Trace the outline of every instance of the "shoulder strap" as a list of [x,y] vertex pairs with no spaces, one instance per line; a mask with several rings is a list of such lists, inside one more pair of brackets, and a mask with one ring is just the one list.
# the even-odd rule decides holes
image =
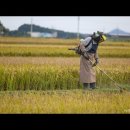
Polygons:
[[91,43],[92,42],[93,44],[93,38],[91,38],[91,40],[89,42],[85,47],[85,48],[88,47]]

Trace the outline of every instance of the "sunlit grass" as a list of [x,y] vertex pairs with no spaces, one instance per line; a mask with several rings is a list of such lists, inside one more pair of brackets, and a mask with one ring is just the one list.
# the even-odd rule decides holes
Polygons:
[[[0,66],[0,90],[34,90],[63,89],[73,89],[82,88],[82,86],[78,85],[79,77],[79,58],[51,58],[47,57],[49,58],[44,58],[36,59],[38,58],[33,58],[28,61],[30,59],[24,58],[20,58],[16,60],[11,58],[0,60],[2,62]],[[101,61],[99,65],[101,68],[103,70],[112,78],[119,83],[125,87],[127,87],[130,83],[130,65],[129,67],[130,60],[128,59],[118,60],[120,59],[109,59],[108,61],[105,59],[101,59]],[[101,88],[103,87],[108,88],[112,87],[114,88],[113,82],[105,75],[98,70],[99,69],[93,68],[96,69],[97,77],[97,86]],[[3,61],[5,60],[5,64]]]
[[[64,39],[46,38],[29,38],[9,37],[0,37],[0,56],[27,56],[44,57],[48,56],[53,57],[75,57],[79,56],[74,53],[76,52],[70,51],[67,49],[69,48],[75,47],[79,44],[79,40],[77,39]],[[102,57],[113,57],[126,58],[130,58],[130,42],[116,42],[106,41],[102,43],[101,43],[99,47],[99,56]]]
[[[76,46],[67,46],[55,45],[57,46],[51,45],[39,45],[41,46],[35,45],[5,45],[5,44],[0,46],[0,56],[25,56],[46,57],[46,56],[53,57],[76,57],[80,56],[74,53],[76,52],[68,50],[68,48],[73,48]],[[98,52],[100,57],[113,57],[126,58],[130,58],[130,45],[129,47],[111,46],[99,46],[99,50]]]
[[[38,38],[22,37],[0,37],[0,44],[31,44],[42,45],[40,44],[45,45],[76,45],[78,44],[80,40],[78,39],[68,39],[52,38]],[[130,46],[130,42],[125,42],[123,41],[121,42],[117,41],[119,42],[111,41],[108,40],[106,41],[102,43],[101,42],[101,46],[106,46],[104,45],[111,46]]]
[[48,45],[74,45],[78,43],[80,41],[77,39],[67,39],[53,38],[37,38],[23,37],[0,37],[0,43],[9,44],[41,44],[45,45],[43,44]]
[[0,109],[0,113],[130,113],[130,102],[129,97],[130,99],[130,93],[126,92],[121,94],[122,93],[116,92],[103,92],[91,91],[87,90],[84,94],[82,90],[72,90],[70,91],[29,91],[9,92],[0,92],[0,103],[1,105]]
[[[130,93],[126,91],[122,93],[119,93],[119,88],[116,87],[111,80],[98,70],[99,69],[93,68],[96,70],[97,82],[97,89],[93,90],[82,91],[82,86],[79,82],[79,77],[80,57],[73,52],[67,49],[71,47],[74,47],[78,44],[79,40],[75,39],[56,39],[34,38],[22,38],[0,37],[0,106],[0,113],[130,113]],[[120,85],[128,90],[130,89],[130,42],[112,42],[106,41],[99,46],[99,58],[100,62],[99,66],[103,70],[113,79],[120,84]]]

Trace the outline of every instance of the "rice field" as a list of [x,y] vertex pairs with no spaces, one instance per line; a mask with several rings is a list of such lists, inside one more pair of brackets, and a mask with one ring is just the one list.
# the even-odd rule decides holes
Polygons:
[[[79,58],[75,58],[73,62],[73,58],[55,58],[55,59],[51,58],[44,59],[44,57],[39,60],[36,58],[33,59],[32,62],[27,61],[27,65],[24,61],[24,64],[20,59],[16,61],[17,60],[11,58],[9,59],[5,57],[3,60],[7,62],[0,65],[0,90],[46,90],[51,89],[49,90],[59,89],[63,89],[61,90],[68,89],[75,89],[82,88],[82,86],[78,85],[79,77]],[[109,75],[115,80],[122,85],[127,87],[130,82],[130,66],[128,66],[130,62],[130,60],[128,59],[124,59],[125,65],[124,63],[123,65],[123,61],[120,61],[122,64],[119,65],[119,59],[114,61],[113,65],[111,62],[114,59],[109,59],[109,62],[107,61],[106,65],[103,58],[100,63],[100,67]],[[112,82],[105,75],[101,73],[98,69],[94,68],[96,72],[97,76],[97,86],[101,88],[109,86],[114,88]],[[118,66],[115,69],[114,66]],[[33,60],[34,61],[36,62],[34,64]],[[0,60],[2,63],[2,59]],[[54,60],[57,59],[57,63],[56,60]],[[19,61],[19,63],[16,62]],[[71,65],[70,63],[71,60]]]
[[[27,44],[32,45],[71,45],[69,46],[74,45],[74,46],[77,45],[79,43],[79,39],[65,39],[49,38],[38,38],[22,37],[0,37],[0,44],[13,44],[17,45],[18,44],[29,45]],[[101,42],[101,46],[130,46],[129,42],[116,42],[115,40],[115,42],[107,40],[108,41],[106,41],[102,43]]]
[[79,64],[80,57],[72,51],[69,51],[68,48],[75,47],[79,41],[75,39],[55,39],[33,38],[14,38],[0,37],[0,106],[0,113],[130,113],[130,92],[129,94],[130,87],[130,42],[111,42],[107,41],[99,47],[99,52],[100,62],[99,67],[104,70],[107,74],[122,86],[128,90],[123,93],[119,93],[119,89],[114,86],[112,81],[97,69],[95,67],[92,69],[95,69],[97,78],[97,89],[93,91],[89,90],[85,92],[82,89],[82,84],[79,83],[79,72],[80,62]]
[[[32,57],[30,56],[39,57],[78,57],[80,56],[74,53],[76,52],[68,50],[68,48],[73,48],[76,46],[55,45],[22,45],[16,44],[18,45],[1,44],[0,47],[0,56],[17,56]],[[99,46],[99,53],[100,57],[111,57],[124,58],[130,58],[130,46]]]
[[0,113],[24,113],[24,114],[28,113],[33,114],[31,113],[52,114],[67,114],[65,113],[71,114],[69,113],[78,114],[89,114],[93,113],[97,114],[107,114],[111,113],[124,114],[122,113],[129,114],[130,112],[130,102],[129,97],[130,99],[130,93],[122,93],[122,94],[115,92],[110,92],[88,91],[84,93],[83,92],[82,90],[72,90],[62,91],[59,90],[55,91],[22,91],[4,92],[0,92],[0,105],[1,105],[0,109]]
[[0,43],[3,44],[1,43],[8,44],[32,44],[36,45],[34,44],[38,45],[42,45],[40,44],[45,45],[74,45],[78,43],[80,41],[77,39],[63,39],[49,38],[37,38],[23,37],[24,38],[18,37],[0,37]]

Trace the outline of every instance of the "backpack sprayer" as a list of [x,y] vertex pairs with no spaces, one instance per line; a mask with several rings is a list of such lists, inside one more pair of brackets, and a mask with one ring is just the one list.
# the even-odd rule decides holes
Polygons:
[[[126,89],[120,86],[119,85],[116,81],[112,79],[109,75],[98,66],[96,64],[96,68],[97,68],[103,73],[112,81],[113,81],[113,82],[116,88],[117,87],[118,87],[120,92],[122,93],[125,89],[126,91]],[[70,48],[67,50],[72,50],[79,54],[84,56],[85,59],[90,61],[92,64],[93,67],[93,62],[82,54],[80,49],[78,48],[80,47],[75,47],[77,48]]]

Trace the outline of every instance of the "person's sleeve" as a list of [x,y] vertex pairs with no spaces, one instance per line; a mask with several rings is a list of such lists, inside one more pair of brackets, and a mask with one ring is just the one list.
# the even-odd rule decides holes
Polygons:
[[96,50],[96,53],[94,55],[95,60],[98,59],[99,59],[98,52]]
[[86,52],[86,49],[84,45],[83,44],[79,44],[81,45],[79,46],[81,51],[84,53]]

